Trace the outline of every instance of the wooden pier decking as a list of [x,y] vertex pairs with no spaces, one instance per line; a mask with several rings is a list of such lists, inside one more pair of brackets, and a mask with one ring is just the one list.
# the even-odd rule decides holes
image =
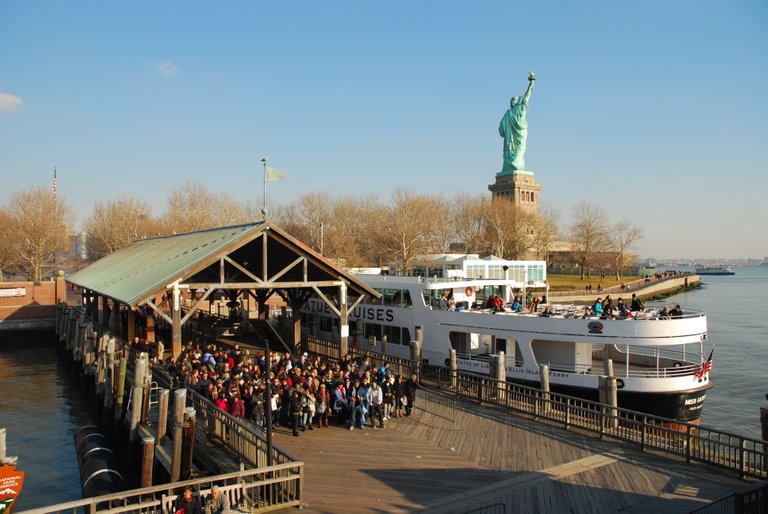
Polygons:
[[[688,464],[642,452],[633,447],[570,431],[497,408],[462,400],[453,400],[450,394],[431,392],[416,399],[417,408],[410,417],[389,420],[385,429],[350,430],[335,426],[303,432],[294,438],[286,428],[276,428],[274,442],[305,463],[303,496],[306,512],[465,512],[485,506],[498,506],[493,512],[548,513],[652,512],[656,514],[685,512],[747,487],[749,483],[719,469],[695,463]],[[506,503],[506,511],[499,506]]]

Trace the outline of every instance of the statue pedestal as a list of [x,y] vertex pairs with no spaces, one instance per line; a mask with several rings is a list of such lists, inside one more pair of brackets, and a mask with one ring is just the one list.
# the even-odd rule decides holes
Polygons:
[[539,213],[540,209],[539,195],[543,185],[536,183],[534,173],[529,170],[520,170],[513,173],[500,173],[496,175],[496,183],[487,186],[492,193],[493,200],[500,199],[505,199],[512,202],[519,207]]

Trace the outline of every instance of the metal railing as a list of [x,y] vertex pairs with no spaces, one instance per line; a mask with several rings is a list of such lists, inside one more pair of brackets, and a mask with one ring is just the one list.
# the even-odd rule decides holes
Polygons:
[[768,482],[761,482],[741,492],[733,493],[707,505],[692,510],[689,514],[763,514],[768,513]]
[[[219,408],[212,402],[191,388],[187,387],[186,406],[195,408],[196,413],[195,440],[195,450],[203,453],[209,444],[222,444],[237,455],[248,465],[256,467],[263,467],[267,465],[267,443],[265,435],[257,426],[242,418],[237,418]],[[299,461],[278,447],[273,446],[272,451],[272,463],[289,463]],[[158,383],[164,387],[169,388],[170,378],[163,370],[155,369],[154,373]],[[173,421],[169,416],[168,421],[169,435]]]
[[295,462],[195,479],[185,481],[110,494],[23,511],[23,514],[54,514],[58,513],[85,514],[95,514],[99,513],[112,514],[128,513],[139,514],[168,514],[163,508],[170,502],[169,498],[179,495],[186,486],[191,486],[199,494],[215,485],[222,487],[238,485],[242,493],[240,497],[242,506],[251,508],[253,512],[265,512],[285,508],[301,506],[301,479],[303,471],[303,463]]
[[453,372],[448,367],[429,365],[369,351],[355,350],[353,354],[370,358],[372,363],[388,363],[395,373],[403,374],[404,370],[418,370],[423,383],[449,390],[458,396],[484,403],[502,406],[541,419],[560,423],[565,429],[576,428],[604,437],[638,445],[641,450],[653,450],[669,456],[682,457],[688,462],[699,462],[738,472],[741,477],[768,479],[768,442],[758,440],[703,426],[660,417],[534,388],[459,371]]
[[[560,423],[565,428],[577,428],[594,433],[601,437],[607,437],[639,445],[641,450],[651,449],[665,454],[682,457],[688,462],[696,461],[735,471],[743,477],[768,478],[768,442],[753,439],[697,425],[620,408],[511,383],[465,373],[457,373],[455,394],[484,403],[499,405],[543,419]],[[451,388],[451,370],[442,367],[422,365],[421,370],[422,381],[429,382],[442,388]]]

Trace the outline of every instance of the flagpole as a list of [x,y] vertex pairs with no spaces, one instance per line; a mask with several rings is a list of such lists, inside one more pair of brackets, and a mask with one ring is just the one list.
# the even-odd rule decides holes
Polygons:
[[266,221],[267,217],[267,204],[266,206],[267,198],[267,164],[269,159],[266,155],[261,161],[263,164],[263,207],[262,209],[263,221]]

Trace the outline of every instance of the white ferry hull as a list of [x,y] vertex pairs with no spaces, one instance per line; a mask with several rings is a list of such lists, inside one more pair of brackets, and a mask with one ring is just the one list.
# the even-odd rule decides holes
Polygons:
[[[700,313],[687,313],[683,317],[662,319],[655,310],[640,314],[634,319],[579,319],[574,311],[561,311],[550,317],[506,312],[493,313],[488,310],[440,310],[429,308],[422,299],[422,293],[449,288],[456,293],[457,301],[469,300],[480,281],[417,282],[413,279],[360,275],[370,286],[379,289],[408,291],[413,304],[406,306],[361,304],[350,312],[351,343],[381,352],[380,334],[389,333],[394,337],[386,343],[386,353],[403,358],[410,358],[409,344],[419,326],[423,331],[422,360],[428,364],[446,366],[452,348],[456,350],[460,370],[487,375],[489,355],[503,351],[506,357],[507,380],[538,387],[540,365],[548,364],[551,390],[597,401],[599,377],[609,359],[617,378],[620,407],[682,421],[696,421],[700,416],[707,390],[711,387],[709,372],[699,377],[707,332],[706,316]],[[306,329],[321,337],[338,339],[338,326],[319,330],[316,318],[334,316],[321,300],[310,300],[306,312]],[[379,341],[374,347],[369,346],[371,334]]]

